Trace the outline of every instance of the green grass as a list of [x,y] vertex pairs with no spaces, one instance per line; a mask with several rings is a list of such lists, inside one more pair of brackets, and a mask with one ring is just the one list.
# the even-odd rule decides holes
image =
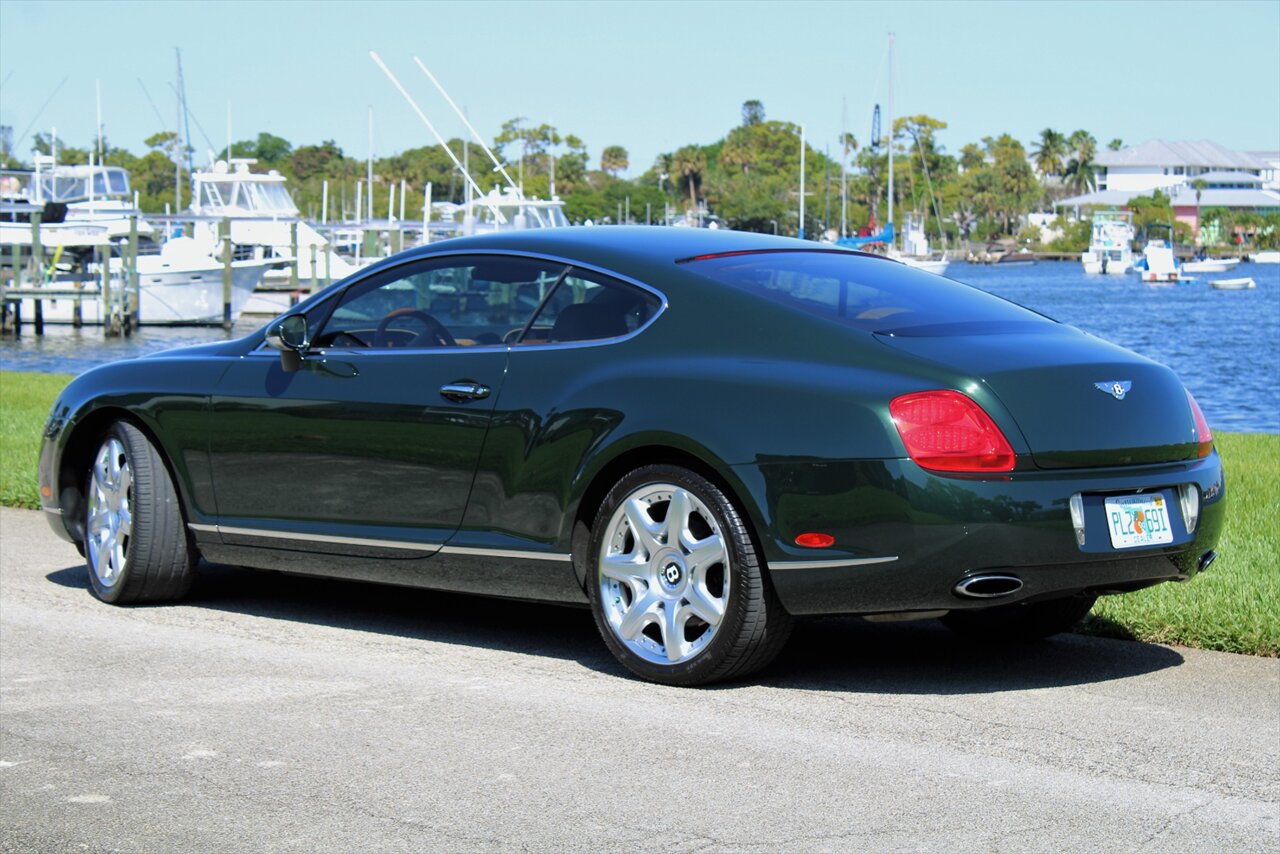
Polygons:
[[72,378],[68,375],[0,371],[0,504],[33,509],[40,509],[37,479],[37,462],[43,426],[55,397]]
[[[1131,594],[1102,598],[1082,628],[1087,633],[1274,657],[1280,656],[1280,527],[1276,517],[1276,490],[1280,480],[1280,435],[1217,433],[1216,439],[1227,470],[1228,523],[1218,546],[1220,559],[1206,572],[1187,584],[1164,584]],[[0,505],[39,509],[36,466],[42,426],[55,396],[69,380],[70,376],[0,371]]]
[[1280,655],[1280,523],[1277,519],[1276,491],[1280,483],[1280,435],[1214,433],[1226,472],[1228,520],[1217,549],[1221,557],[1205,572],[1186,584],[1163,584],[1127,595],[1103,597],[1082,628],[1088,633],[1275,657]]

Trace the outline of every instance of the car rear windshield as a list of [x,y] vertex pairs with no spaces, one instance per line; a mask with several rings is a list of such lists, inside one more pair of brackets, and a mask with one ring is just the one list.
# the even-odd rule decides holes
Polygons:
[[873,333],[908,336],[942,336],[1012,332],[1053,321],[1028,309],[975,288],[889,260],[839,250],[819,251],[796,250],[741,253],[695,257],[681,262],[690,271],[803,311]]

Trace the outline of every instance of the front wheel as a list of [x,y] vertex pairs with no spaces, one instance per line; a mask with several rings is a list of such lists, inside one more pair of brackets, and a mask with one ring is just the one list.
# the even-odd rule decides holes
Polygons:
[[179,599],[188,591],[194,579],[196,553],[185,526],[176,489],[159,452],[138,428],[119,420],[108,428],[87,475],[86,532],[85,552],[91,589],[100,600],[116,604]]
[[1086,616],[1096,601],[1094,596],[1075,596],[1025,604],[1017,603],[974,610],[956,610],[940,618],[942,623],[958,634],[987,641],[1005,641],[1024,642],[1038,640],[1069,630]]
[[663,684],[693,686],[740,677],[765,666],[778,654],[790,632],[792,620],[776,597],[742,517],[722,490],[701,476],[678,466],[656,465],[639,468],[621,479],[605,498],[592,527],[589,549],[588,593],[596,623],[608,647],[623,665],[640,677]]

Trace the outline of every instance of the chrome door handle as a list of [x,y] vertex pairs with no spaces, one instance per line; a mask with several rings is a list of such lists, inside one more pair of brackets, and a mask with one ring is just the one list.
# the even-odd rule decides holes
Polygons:
[[475,400],[483,399],[489,396],[491,389],[483,384],[469,381],[462,381],[447,384],[441,387],[440,395],[452,401]]

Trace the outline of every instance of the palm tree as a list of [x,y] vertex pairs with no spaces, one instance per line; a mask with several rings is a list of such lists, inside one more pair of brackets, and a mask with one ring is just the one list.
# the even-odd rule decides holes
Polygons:
[[1046,128],[1041,131],[1038,146],[1033,152],[1034,163],[1038,171],[1044,176],[1060,174],[1067,151],[1066,144],[1066,138],[1060,133],[1050,128]]
[[1067,142],[1075,154],[1068,163],[1065,175],[1067,186],[1077,193],[1083,193],[1096,188],[1096,174],[1093,160],[1097,150],[1097,140],[1085,130],[1077,130],[1070,135]]
[[1087,159],[1072,158],[1068,163],[1064,177],[1066,186],[1074,192],[1081,194],[1093,190],[1096,186],[1096,179],[1095,168],[1091,156]]
[[602,152],[601,159],[601,169],[612,176],[616,177],[618,173],[627,169],[629,165],[629,158],[627,150],[619,145],[607,146]]
[[687,145],[676,151],[672,158],[672,172],[683,180],[687,182],[693,211],[697,211],[697,190],[706,167],[706,161],[705,154],[698,145]]
[[1196,231],[1194,239],[1195,243],[1200,243],[1201,221],[1200,210],[1200,206],[1203,190],[1208,186],[1206,181],[1202,178],[1197,178],[1191,182],[1191,186],[1194,188],[1196,204]]
[[1071,134],[1066,142],[1074,152],[1076,159],[1083,162],[1092,161],[1097,151],[1097,140],[1085,130],[1077,130]]
[[755,164],[756,156],[752,142],[750,129],[739,127],[730,131],[721,147],[719,155],[719,162],[726,167],[740,168],[744,175],[749,173],[750,167]]

